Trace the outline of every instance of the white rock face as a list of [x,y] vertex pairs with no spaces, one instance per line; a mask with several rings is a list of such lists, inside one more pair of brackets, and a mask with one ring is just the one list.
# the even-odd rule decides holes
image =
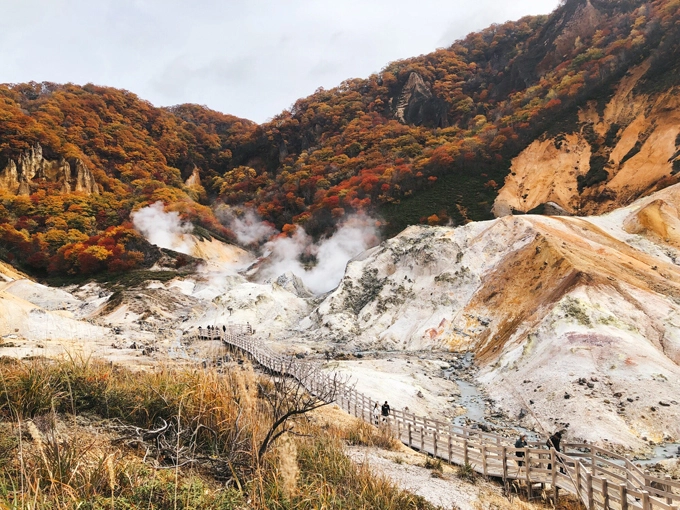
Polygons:
[[[457,324],[470,322],[460,314],[481,284],[483,275],[498,264],[504,255],[525,245],[533,239],[528,223],[510,218],[486,222],[472,223],[459,228],[411,226],[397,236],[366,252],[349,263],[345,277],[338,288],[322,303],[310,318],[320,327],[313,333],[339,342],[391,349],[417,350],[437,348],[464,347],[471,340]],[[480,317],[472,322],[483,323],[487,319]],[[509,223],[513,223],[515,228],[508,228]]]
[[643,437],[655,441],[680,437],[680,337],[680,267],[674,228],[680,203],[680,186],[676,185],[607,216],[588,218],[531,216],[511,216],[455,228],[414,226],[351,261],[339,287],[300,325],[301,332],[310,340],[335,342],[340,348],[402,350],[439,349],[474,352],[481,369],[479,380],[502,408],[513,417],[525,409],[523,423],[550,431],[569,425],[570,437],[603,443],[643,447]]

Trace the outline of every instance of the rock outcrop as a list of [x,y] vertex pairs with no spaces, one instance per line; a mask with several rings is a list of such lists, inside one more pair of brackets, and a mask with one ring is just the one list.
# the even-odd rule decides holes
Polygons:
[[185,185],[189,187],[202,186],[200,175],[200,171],[198,167],[194,164],[191,175],[185,180]]
[[519,212],[533,211],[550,201],[558,205],[570,214],[601,214],[626,205],[639,198],[678,181],[680,168],[680,103],[677,86],[655,93],[641,93],[638,89],[651,65],[648,60],[634,69],[619,83],[615,93],[604,106],[590,102],[580,109],[574,129],[543,136],[534,141],[512,161],[510,172],[494,203],[492,211],[498,216]]
[[61,191],[65,193],[74,192],[80,192],[88,194],[99,194],[99,189],[92,173],[82,160],[76,158],[68,160],[62,158],[52,161],[45,159],[41,145],[37,144],[21,154],[16,160],[9,160],[4,169],[0,170],[0,188],[7,190],[14,194],[27,195],[31,193],[33,188],[41,181],[45,182],[56,183]]
[[399,95],[396,99],[396,104],[394,104],[395,98],[390,99],[393,106],[393,114],[396,119],[403,123],[411,125],[422,125],[428,127],[448,127],[447,108],[445,102],[438,98],[434,97],[432,93],[419,74],[415,72],[411,72],[407,81],[403,86]]
[[273,285],[275,285],[284,289],[300,298],[312,298],[314,295],[305,285],[302,279],[289,270],[276,279]]

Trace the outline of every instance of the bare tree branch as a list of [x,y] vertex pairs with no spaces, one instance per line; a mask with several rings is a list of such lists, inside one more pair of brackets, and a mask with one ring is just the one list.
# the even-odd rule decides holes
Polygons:
[[272,419],[272,423],[258,449],[258,460],[262,459],[266,452],[277,439],[293,428],[285,426],[292,417],[306,414],[335,401],[340,387],[345,382],[337,373],[332,377],[325,376],[312,366],[308,364],[300,364],[291,357],[282,367],[281,371],[284,375],[275,377],[271,383],[265,382],[260,382],[258,388],[262,399],[268,404]]

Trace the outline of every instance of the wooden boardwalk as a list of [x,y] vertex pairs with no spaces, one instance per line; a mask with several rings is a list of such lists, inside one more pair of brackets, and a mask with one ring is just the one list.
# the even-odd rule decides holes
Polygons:
[[[565,443],[562,454],[542,447],[536,443],[527,448],[517,449],[502,436],[419,416],[397,409],[391,409],[390,416],[384,426],[390,427],[396,437],[406,445],[452,464],[469,466],[482,475],[499,479],[507,484],[517,481],[521,482],[531,500],[544,489],[557,501],[560,490],[576,495],[589,510],[612,509],[677,510],[680,503],[680,482],[669,477],[659,478],[641,470],[627,458],[589,444]],[[336,404],[350,414],[367,422],[372,421],[372,410],[376,401],[364,395],[351,386],[339,382],[310,363],[274,353],[252,337],[250,326],[225,329],[200,329],[192,333],[195,338],[220,340],[229,347],[240,350],[271,372],[297,378],[311,394],[320,394],[322,390],[335,385]],[[524,459],[517,458],[517,452],[524,452]]]

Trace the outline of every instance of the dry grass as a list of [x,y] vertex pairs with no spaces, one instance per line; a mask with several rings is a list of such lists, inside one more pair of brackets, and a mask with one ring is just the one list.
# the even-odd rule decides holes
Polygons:
[[247,364],[230,367],[222,372],[166,368],[152,372],[132,372],[87,359],[25,361],[0,360],[0,508],[101,509],[223,508],[288,509],[339,508],[429,509],[432,505],[353,464],[343,453],[344,438],[350,436],[379,445],[393,445],[393,439],[377,428],[352,425],[348,431],[315,422],[304,415],[295,418],[295,435],[283,436],[262,459],[256,450],[271,423],[270,408],[258,393],[259,376]]
[[341,436],[351,445],[356,446],[372,446],[389,450],[396,450],[400,448],[401,444],[393,435],[389,428],[382,426],[375,426],[360,420],[355,420],[351,425],[347,427],[341,432]]
[[456,473],[458,477],[467,482],[472,484],[476,483],[479,476],[475,469],[473,465],[468,463],[457,466]]

